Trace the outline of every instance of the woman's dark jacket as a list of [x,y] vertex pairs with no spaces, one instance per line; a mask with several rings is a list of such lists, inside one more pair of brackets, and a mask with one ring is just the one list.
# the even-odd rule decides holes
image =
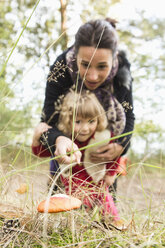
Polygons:
[[[48,131],[44,137],[46,137],[46,142],[48,146],[52,153],[54,153],[55,148],[54,146],[56,138],[61,135],[65,136],[64,135],[56,126],[58,122],[59,114],[56,110],[60,104],[60,100],[68,91],[73,85],[73,82],[66,63],[66,54],[68,49],[59,56],[51,67],[50,72],[48,76],[45,94],[45,98],[41,121],[45,122],[54,127]],[[130,71],[130,64],[128,61],[124,52],[120,51],[118,55],[119,66],[118,71],[116,75],[113,79],[113,83],[114,93],[113,93],[119,102],[121,103],[125,110],[126,116],[126,123],[125,130],[122,132],[124,133],[132,131],[134,127],[134,119],[132,93],[132,79]],[[125,147],[123,154],[127,151],[130,144],[131,134],[122,138],[118,139],[118,143]]]

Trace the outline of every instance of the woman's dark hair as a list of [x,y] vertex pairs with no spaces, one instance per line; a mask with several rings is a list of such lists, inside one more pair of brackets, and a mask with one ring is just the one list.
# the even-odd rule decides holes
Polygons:
[[103,20],[99,19],[90,21],[81,26],[75,36],[75,42],[74,44],[76,53],[78,53],[79,48],[82,46],[86,46],[109,49],[113,51],[112,52],[113,56],[116,52],[117,48],[117,43],[118,39],[116,31],[116,25],[117,21],[113,19],[109,18],[107,18]]

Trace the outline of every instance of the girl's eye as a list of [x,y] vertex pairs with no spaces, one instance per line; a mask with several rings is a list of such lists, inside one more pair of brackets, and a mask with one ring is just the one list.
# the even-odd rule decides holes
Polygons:
[[76,124],[80,124],[81,121],[80,120],[76,120],[75,122]]
[[96,120],[92,119],[88,121],[90,124],[94,123],[95,121]]

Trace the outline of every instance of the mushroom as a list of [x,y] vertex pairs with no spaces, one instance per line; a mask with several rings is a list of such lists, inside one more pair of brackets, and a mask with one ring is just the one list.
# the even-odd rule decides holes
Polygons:
[[[48,198],[40,202],[37,208],[38,212],[47,214],[48,213],[56,213],[53,219],[54,219],[53,228],[57,229],[60,224],[61,216],[61,212],[66,212],[71,210],[80,208],[80,207],[82,203],[80,200],[74,197],[64,194],[56,194]],[[47,218],[45,215],[43,229],[43,233],[44,237],[46,235],[47,225]]]
[[48,199],[41,202],[40,203],[37,208],[38,212],[45,213],[43,212],[50,213],[55,213],[69,211],[75,209],[80,208],[81,204],[82,204],[80,200],[74,197],[68,195],[62,194],[58,194],[54,195]]

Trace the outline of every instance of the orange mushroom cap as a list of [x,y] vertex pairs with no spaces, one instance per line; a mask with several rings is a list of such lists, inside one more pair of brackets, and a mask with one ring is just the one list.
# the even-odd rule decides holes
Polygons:
[[80,208],[80,207],[82,203],[80,200],[74,197],[63,194],[58,194],[54,195],[48,199],[41,202],[40,203],[37,208],[38,212],[45,213],[43,212],[54,213],[68,211],[75,209]]

